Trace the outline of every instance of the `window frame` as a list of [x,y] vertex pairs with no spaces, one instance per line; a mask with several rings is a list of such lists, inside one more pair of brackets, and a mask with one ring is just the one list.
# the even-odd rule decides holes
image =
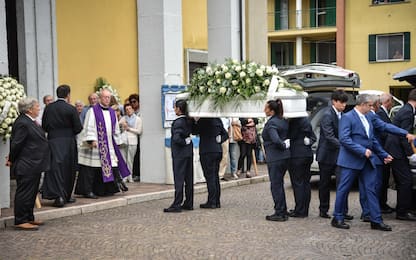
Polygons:
[[[369,62],[373,62],[371,63],[378,62],[388,62],[405,61],[409,61],[410,59],[410,43],[411,39],[410,36],[410,32],[397,32],[393,33],[375,34],[370,34],[369,37]],[[379,49],[379,39],[381,39],[381,37],[384,37],[399,36],[401,35],[403,40],[402,43],[402,48],[401,50],[402,58],[398,59],[391,58],[385,59],[378,59]]]

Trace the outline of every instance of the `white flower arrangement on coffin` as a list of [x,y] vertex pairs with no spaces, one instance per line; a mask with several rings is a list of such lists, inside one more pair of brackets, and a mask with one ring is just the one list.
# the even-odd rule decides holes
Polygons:
[[[177,95],[177,99],[188,99],[189,115],[199,117],[265,117],[263,110],[265,103],[269,100],[281,97],[283,101],[285,116],[290,117],[306,116],[306,94],[299,85],[291,84],[287,82],[287,80],[280,76],[277,68],[263,65],[254,62],[244,61],[240,62],[235,60],[228,59],[224,64],[212,64],[197,70],[193,75],[191,83],[188,87],[187,92]],[[292,104],[294,99],[296,104]]]
[[21,99],[26,97],[23,85],[19,84],[17,80],[11,77],[5,76],[0,76],[0,136],[4,142],[5,141],[10,138],[13,124],[15,120],[18,116],[17,104]]
[[120,105],[121,101],[121,100],[117,91],[107,80],[102,77],[100,77],[96,79],[96,81],[95,86],[94,86],[96,94],[99,95],[100,91],[103,89],[108,89],[112,94],[116,100]]

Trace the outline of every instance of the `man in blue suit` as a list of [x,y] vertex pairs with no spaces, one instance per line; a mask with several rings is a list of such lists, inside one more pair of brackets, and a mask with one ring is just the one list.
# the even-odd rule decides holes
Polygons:
[[381,159],[386,163],[392,162],[392,157],[383,150],[374,135],[372,122],[365,115],[370,111],[373,104],[373,99],[371,95],[364,94],[357,96],[356,105],[354,109],[344,115],[341,119],[339,127],[339,140],[341,144],[337,163],[340,168],[340,178],[337,188],[335,206],[333,217],[331,224],[335,228],[349,229],[350,226],[344,222],[344,217],[348,193],[356,177],[360,177],[360,182],[364,185],[363,190],[367,199],[367,203],[370,213],[371,228],[384,231],[392,231],[391,227],[383,223],[377,193],[377,165],[383,165]]

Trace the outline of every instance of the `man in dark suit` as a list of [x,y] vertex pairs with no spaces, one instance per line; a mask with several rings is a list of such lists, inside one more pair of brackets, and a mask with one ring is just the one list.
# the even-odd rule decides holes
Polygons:
[[58,100],[48,105],[45,109],[42,120],[42,127],[48,134],[49,145],[52,153],[51,164],[50,170],[46,172],[42,189],[42,198],[55,200],[53,205],[57,207],[62,207],[67,203],[75,202],[75,199],[71,197],[74,185],[77,162],[77,150],[76,135],[81,132],[82,126],[76,108],[70,104],[70,87],[67,85],[62,85],[57,88],[57,94]]
[[10,152],[8,158],[7,165],[11,166],[11,172],[16,178],[17,187],[15,195],[14,208],[15,226],[17,229],[30,230],[37,230],[39,225],[43,224],[40,220],[35,220],[33,212],[36,197],[38,192],[41,172],[48,170],[50,154],[47,139],[43,130],[35,121],[40,111],[40,107],[38,101],[33,98],[26,98],[18,102],[19,117],[14,121],[10,142]]
[[[345,109],[348,98],[347,94],[342,90],[335,90],[331,96],[331,104],[333,105],[326,107],[320,123],[320,136],[318,146],[316,153],[316,158],[318,162],[320,171],[319,192],[319,196],[320,204],[319,208],[320,212],[320,217],[327,218],[331,218],[328,214],[330,198],[330,192],[331,176],[336,173],[337,166],[336,163],[340,146],[338,138],[338,125],[342,113]],[[349,215],[347,218],[351,218]]]
[[208,192],[208,198],[206,203],[200,205],[201,208],[207,208],[211,209],[220,208],[220,192],[219,169],[220,162],[222,158],[222,148],[221,144],[228,139],[228,135],[223,126],[222,121],[218,118],[200,118],[197,122],[193,133],[199,134],[200,138],[199,150],[201,166],[202,166],[204,176],[206,180]]
[[289,167],[288,167],[290,178],[295,200],[295,206],[294,210],[290,212],[289,217],[307,217],[308,215],[311,196],[311,191],[310,180],[311,176],[310,169],[313,159],[313,154],[311,146],[316,140],[316,137],[308,118],[304,117],[302,118],[294,118],[289,120],[289,126],[288,137],[290,140],[290,154]]
[[362,190],[365,194],[370,214],[371,228],[384,231],[392,231],[391,227],[383,223],[380,210],[377,192],[377,165],[383,165],[382,159],[386,163],[391,162],[393,158],[382,149],[374,134],[371,119],[365,116],[370,111],[374,101],[371,95],[365,94],[357,96],[356,105],[354,109],[343,116],[340,122],[339,131],[340,149],[337,161],[337,164],[340,168],[339,182],[337,188],[334,212],[334,216],[330,224],[335,228],[349,229],[350,226],[344,222],[344,217],[347,199],[349,191],[355,179],[358,176],[363,187]]
[[[412,147],[404,137],[400,137],[389,134],[386,141],[385,148],[394,158],[392,166],[393,175],[396,183],[397,193],[396,218],[400,220],[405,220],[416,221],[416,215],[411,213],[412,201],[412,174],[410,170],[408,155],[410,157],[413,153]],[[416,88],[410,91],[408,98],[408,102],[398,111],[393,120],[393,123],[397,126],[411,133],[414,131],[414,122],[416,102]]]

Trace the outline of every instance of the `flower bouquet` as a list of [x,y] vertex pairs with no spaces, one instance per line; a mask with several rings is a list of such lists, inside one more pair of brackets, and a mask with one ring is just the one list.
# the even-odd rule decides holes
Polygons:
[[26,96],[23,85],[19,84],[18,81],[10,77],[0,75],[0,136],[4,142],[11,136],[12,126],[15,120],[18,116],[17,105],[18,101]]
[[100,77],[96,79],[96,82],[94,88],[97,95],[99,95],[100,91],[103,89],[108,89],[112,94],[116,100],[120,105],[121,101],[121,100],[119,95],[116,89],[105,79],[101,77]]
[[191,83],[188,87],[187,92],[177,95],[177,99],[188,99],[189,115],[197,117],[264,117],[264,106],[267,100],[275,99],[279,97],[283,100],[284,109],[286,117],[293,117],[306,116],[306,94],[299,85],[289,83],[283,77],[279,76],[279,71],[274,67],[262,65],[254,62],[244,61],[240,62],[235,60],[228,59],[224,64],[212,64],[197,70],[193,75]]

